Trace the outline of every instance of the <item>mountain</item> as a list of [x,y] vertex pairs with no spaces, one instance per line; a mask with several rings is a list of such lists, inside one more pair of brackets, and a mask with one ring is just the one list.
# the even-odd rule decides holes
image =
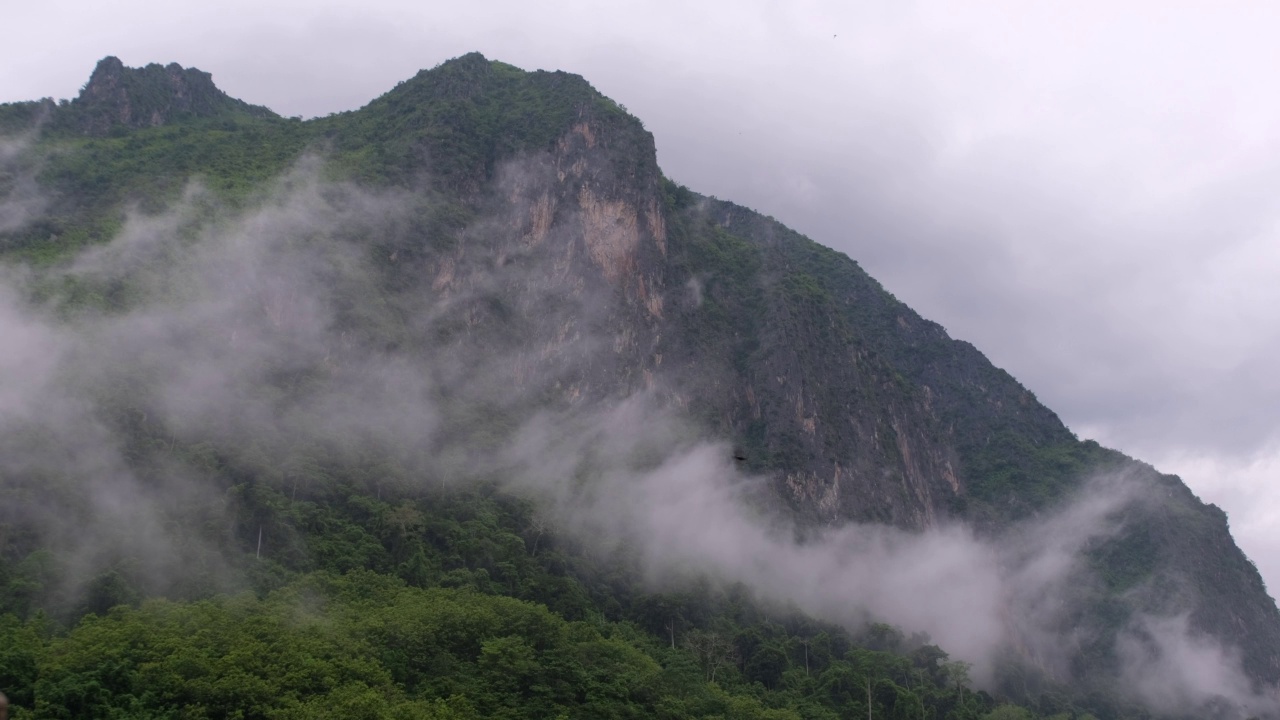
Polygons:
[[[15,340],[0,362],[18,386],[4,398],[0,576],[10,633],[66,634],[63,646],[116,652],[94,612],[140,632],[188,613],[186,603],[249,587],[266,606],[203,605],[209,623],[227,633],[248,614],[275,629],[298,596],[329,597],[351,642],[387,645],[348,605],[363,597],[386,624],[415,607],[476,603],[545,627],[592,616],[605,623],[591,638],[650,649],[612,649],[616,662],[663,669],[668,684],[628,690],[639,715],[657,713],[654,697],[694,697],[670,684],[681,663],[698,663],[720,692],[745,692],[781,713],[906,712],[907,697],[943,717],[999,712],[992,697],[1017,700],[1044,717],[1271,714],[1280,673],[1280,613],[1216,507],[1201,502],[1180,480],[1075,435],[1015,379],[893,297],[853,261],[749,209],[695,193],[663,176],[644,125],[575,74],[524,71],[472,53],[420,73],[359,110],[302,122],[229,98],[200,70],[101,61],[78,98],[1,106],[0,241],[9,266],[0,323]],[[57,651],[0,661],[0,687],[28,682],[32,695],[10,693],[18,707],[69,708],[76,664]],[[472,686],[433,684],[383,658],[400,703],[467,697],[481,714],[507,707]],[[494,646],[525,631],[505,626],[481,648],[450,647],[450,657],[515,658],[561,645]],[[986,691],[971,701],[948,652],[971,663]],[[856,647],[912,653],[900,676],[871,658]],[[699,714],[729,713],[726,699],[701,699]],[[580,706],[548,690],[545,709]],[[440,594],[471,587],[484,601]],[[31,623],[44,612],[62,627]]]

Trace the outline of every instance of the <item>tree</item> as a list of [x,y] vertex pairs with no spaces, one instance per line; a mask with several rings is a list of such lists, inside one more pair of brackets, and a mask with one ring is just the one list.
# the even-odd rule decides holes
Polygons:
[[947,684],[955,684],[958,699],[963,699],[963,694],[970,681],[970,676],[971,664],[963,661],[953,661],[951,662],[943,662],[940,667],[942,676],[945,678]]
[[1015,705],[1007,704],[1003,704],[995,708],[984,716],[984,720],[1033,720],[1033,715],[1026,709]]
[[718,670],[727,664],[736,660],[737,654],[732,642],[727,638],[717,633],[708,631],[695,630],[685,634],[685,646],[692,650],[706,673],[708,681],[714,682]]

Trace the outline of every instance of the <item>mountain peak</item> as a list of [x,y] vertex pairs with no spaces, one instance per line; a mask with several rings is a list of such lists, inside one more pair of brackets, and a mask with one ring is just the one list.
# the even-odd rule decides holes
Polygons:
[[91,77],[90,84],[96,79],[110,75],[118,75],[123,73],[126,68],[121,60],[115,56],[106,56],[98,62]]
[[210,74],[195,68],[185,68],[177,63],[162,65],[153,63],[140,68],[129,68],[116,56],[107,56],[98,62],[88,82],[71,104],[70,125],[83,134],[103,136],[118,128],[142,128],[163,125],[192,117],[213,117],[242,114],[260,117],[275,116],[268,108],[250,105],[227,95],[216,87]]

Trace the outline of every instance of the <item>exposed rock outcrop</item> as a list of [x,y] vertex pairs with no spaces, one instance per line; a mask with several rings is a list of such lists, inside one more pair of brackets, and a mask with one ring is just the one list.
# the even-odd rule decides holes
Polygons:
[[110,56],[99,61],[88,82],[70,105],[60,109],[66,114],[65,123],[84,134],[99,136],[108,134],[115,128],[140,128],[164,125],[182,118],[228,116],[240,114],[258,117],[271,117],[275,114],[263,107],[254,106],[232,98],[215,86],[209,73],[171,63],[166,66],[151,64],[141,68],[128,68],[116,57]]

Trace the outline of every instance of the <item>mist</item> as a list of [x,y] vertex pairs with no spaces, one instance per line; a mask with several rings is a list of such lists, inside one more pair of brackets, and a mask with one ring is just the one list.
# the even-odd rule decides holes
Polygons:
[[[753,500],[766,479],[744,476],[735,466],[729,445],[691,440],[696,434],[683,420],[645,396],[635,396],[609,409],[541,416],[528,423],[507,450],[515,485],[542,498],[560,529],[574,537],[589,538],[598,553],[624,547],[637,556],[651,586],[667,590],[696,577],[743,585],[768,606],[795,609],[855,630],[873,622],[887,622],[909,633],[921,633],[958,659],[971,663],[974,681],[983,686],[995,681],[996,665],[1008,652],[1059,679],[1068,678],[1071,653],[1103,630],[1079,624],[1082,606],[1103,591],[1085,556],[1089,548],[1123,531],[1126,515],[1158,490],[1149,479],[1131,472],[1095,476],[1055,513],[1032,518],[995,537],[980,537],[958,523],[913,533],[886,526],[851,523],[808,536],[786,520],[764,510]],[[1161,617],[1143,615],[1122,635],[1118,647],[1124,679],[1149,706],[1173,713],[1215,701],[1256,713],[1278,709],[1275,697],[1255,691],[1242,672],[1238,655],[1192,630],[1184,615]]]
[[1118,639],[1118,650],[1124,662],[1124,680],[1151,707],[1161,712],[1176,713],[1188,707],[1236,707],[1244,715],[1275,714],[1278,704],[1275,693],[1257,692],[1235,669],[1241,661],[1233,652],[1192,633],[1186,615],[1167,617],[1142,616]]
[[[430,193],[365,189],[324,180],[322,159],[305,158],[248,210],[230,208],[196,182],[161,215],[132,212],[116,238],[50,269],[6,268],[0,280],[0,452],[0,521],[38,527],[40,539],[68,557],[66,592],[84,594],[121,563],[133,563],[155,593],[197,594],[238,588],[237,544],[229,528],[236,501],[209,481],[218,467],[283,485],[311,482],[303,460],[316,452],[372,471],[390,490],[497,481],[510,492],[533,499],[561,534],[601,553],[627,553],[638,562],[651,589],[669,589],[698,578],[747,587],[761,602],[793,608],[852,629],[877,621],[924,633],[953,656],[973,664],[975,682],[990,683],[1000,654],[1012,652],[1057,677],[1066,677],[1069,651],[1094,628],[1072,627],[1073,611],[1096,585],[1084,552],[1123,529],[1125,509],[1143,501],[1147,481],[1134,476],[1098,476],[1057,512],[991,538],[952,524],[917,533],[854,523],[807,533],[759,500],[768,481],[739,471],[728,448],[663,397],[665,379],[623,392],[581,390],[583,367],[599,367],[617,340],[603,329],[608,289],[587,285],[565,290],[548,247],[572,233],[571,222],[548,228],[542,246],[529,243],[514,220],[528,211],[516,194],[503,214],[461,227],[449,252],[425,252],[414,221],[435,210]],[[1140,618],[1116,647],[1131,686],[1150,703],[1176,696],[1176,709],[1222,698],[1255,712],[1277,706],[1251,689],[1233,652],[1196,635],[1181,615]],[[502,171],[508,187],[534,182],[546,168],[522,161]],[[21,214],[3,202],[0,226]],[[401,278],[406,290],[388,290],[388,277]],[[493,309],[497,294],[509,298],[510,309]],[[0,145],[0,164],[20,151]]]
[[15,138],[0,137],[0,232],[10,232],[21,228],[40,214],[45,206],[45,200],[38,190],[35,181],[35,164],[27,152],[32,140],[28,135]]

